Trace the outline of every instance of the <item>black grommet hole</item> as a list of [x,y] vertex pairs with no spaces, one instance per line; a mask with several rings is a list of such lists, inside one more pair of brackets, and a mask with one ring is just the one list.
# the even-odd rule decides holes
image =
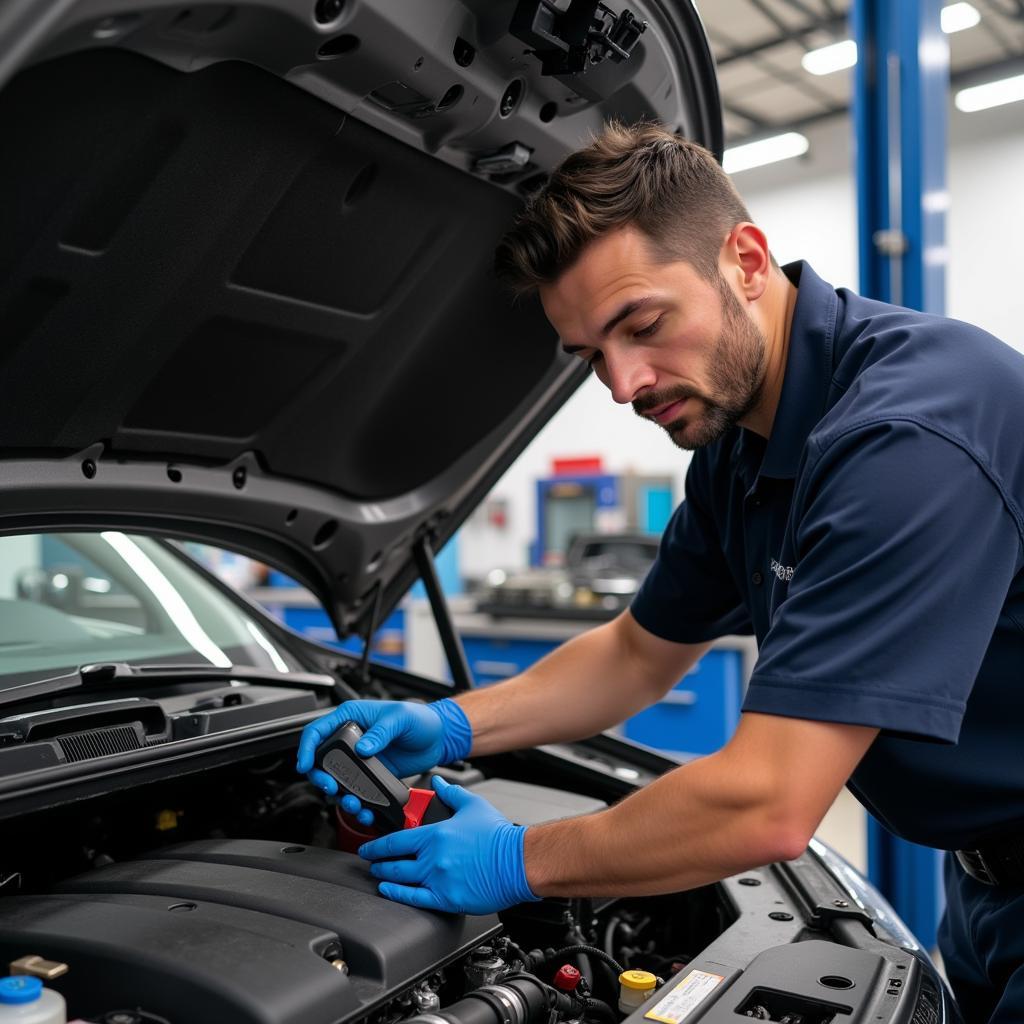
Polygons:
[[350,34],[343,34],[326,41],[317,51],[318,58],[329,59],[356,51],[360,45],[360,41],[357,36]]
[[827,975],[818,979],[819,983],[823,986],[831,989],[842,990],[853,988],[855,983],[851,979],[841,976]]
[[183,480],[183,475],[180,469],[172,465],[168,465],[166,472],[169,480],[174,483],[179,483]]
[[314,10],[314,15],[315,19],[319,24],[326,25],[337,20],[343,12],[345,4],[345,0],[317,0]]
[[335,520],[328,520],[322,524],[315,534],[313,543],[314,549],[321,549],[330,544],[337,532],[339,523]]
[[458,37],[455,42],[453,54],[456,64],[461,67],[467,67],[474,61],[476,54],[476,50],[472,45],[462,38]]
[[539,113],[539,117],[542,122],[547,123],[553,120],[557,114],[558,110],[557,103],[550,101],[541,106]]
[[464,94],[464,88],[460,85],[455,85],[448,89],[437,104],[436,109],[442,111],[452,108],[457,104]]

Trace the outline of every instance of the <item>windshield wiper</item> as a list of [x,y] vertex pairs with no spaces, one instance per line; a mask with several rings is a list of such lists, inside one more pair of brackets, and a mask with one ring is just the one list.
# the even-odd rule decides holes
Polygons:
[[109,687],[130,689],[170,683],[213,682],[276,683],[294,688],[335,691],[337,683],[331,675],[305,672],[284,672],[248,665],[217,666],[200,664],[132,664],[125,662],[102,662],[82,665],[74,672],[37,680],[0,690],[0,706],[70,691],[103,689]]

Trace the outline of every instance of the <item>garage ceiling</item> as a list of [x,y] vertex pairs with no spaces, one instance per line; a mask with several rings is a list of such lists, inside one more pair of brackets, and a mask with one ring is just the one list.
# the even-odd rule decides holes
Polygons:
[[[728,145],[780,131],[805,128],[816,122],[846,112],[851,99],[852,69],[818,77],[805,71],[800,61],[805,52],[849,37],[849,0],[707,0],[699,5],[718,65]],[[975,27],[949,35],[951,71],[954,86],[997,77],[1024,71],[1024,0],[970,0],[982,18]]]

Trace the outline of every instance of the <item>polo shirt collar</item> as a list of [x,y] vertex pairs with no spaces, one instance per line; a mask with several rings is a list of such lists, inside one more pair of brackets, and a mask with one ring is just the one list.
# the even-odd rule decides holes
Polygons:
[[815,273],[806,261],[798,261],[782,267],[783,271],[798,290],[791,328],[783,386],[771,433],[757,475],[779,479],[792,479],[796,476],[803,450],[810,433],[826,412],[832,372],[838,300],[835,290]]

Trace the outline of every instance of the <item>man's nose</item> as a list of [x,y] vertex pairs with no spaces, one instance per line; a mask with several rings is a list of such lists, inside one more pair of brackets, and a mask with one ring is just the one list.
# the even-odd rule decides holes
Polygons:
[[607,373],[607,384],[615,402],[619,404],[627,404],[632,402],[640,391],[651,386],[655,383],[656,376],[653,371],[644,361],[626,354],[613,355],[605,352],[605,366]]

